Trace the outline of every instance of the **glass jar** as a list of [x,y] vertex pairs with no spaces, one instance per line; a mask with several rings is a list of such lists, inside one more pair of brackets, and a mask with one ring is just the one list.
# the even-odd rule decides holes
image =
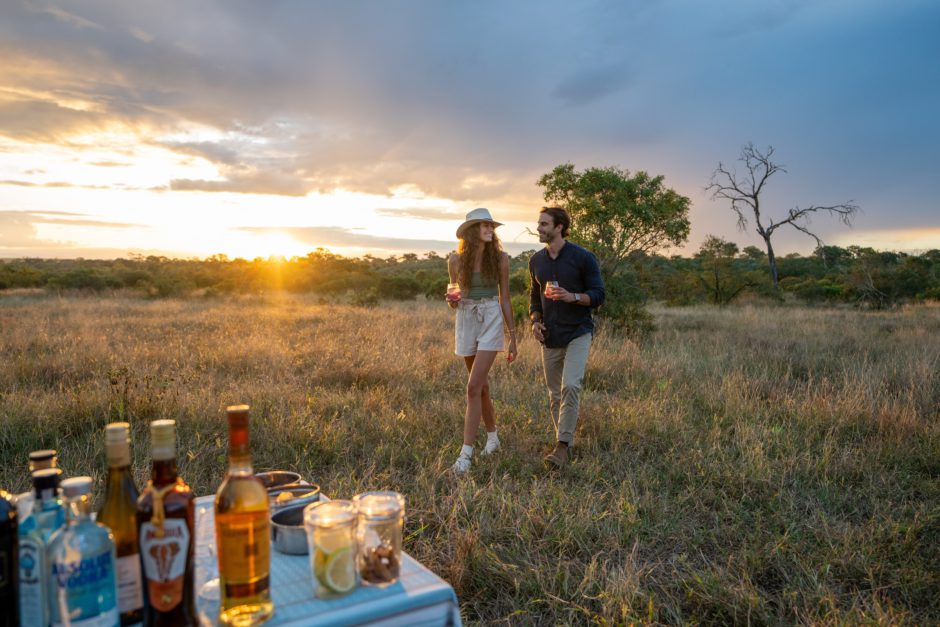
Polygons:
[[304,524],[307,535],[315,595],[319,598],[333,598],[347,594],[355,588],[358,583],[356,560],[356,530],[357,522],[356,505],[347,499],[312,503],[304,509]]
[[395,583],[400,575],[402,561],[401,554],[402,534],[405,511],[405,499],[401,494],[392,491],[365,492],[354,497],[358,512],[358,521],[357,536],[359,550],[358,555],[358,565],[361,578],[365,585],[382,587]]

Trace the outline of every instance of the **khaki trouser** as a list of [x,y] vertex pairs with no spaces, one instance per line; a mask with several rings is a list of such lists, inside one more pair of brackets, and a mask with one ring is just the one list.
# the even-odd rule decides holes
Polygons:
[[588,333],[572,340],[565,348],[552,348],[542,347],[542,354],[545,379],[549,392],[551,414],[558,441],[565,442],[570,445],[573,441],[578,418],[581,391],[592,335]]

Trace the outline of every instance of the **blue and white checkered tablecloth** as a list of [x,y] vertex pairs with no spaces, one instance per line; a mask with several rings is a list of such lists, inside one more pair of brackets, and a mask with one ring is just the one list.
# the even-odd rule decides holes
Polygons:
[[[462,626],[456,594],[450,585],[404,552],[400,580],[396,584],[383,588],[360,587],[344,597],[328,600],[315,599],[309,559],[306,555],[285,555],[271,547],[271,591],[276,613],[266,625],[299,627],[305,625],[380,625],[384,626],[401,625],[445,625]],[[205,582],[218,574],[214,549],[215,540],[213,496],[203,496],[196,499],[196,524],[197,530],[195,568],[196,590],[200,591]],[[202,625],[217,625],[218,600],[198,594],[197,607]]]

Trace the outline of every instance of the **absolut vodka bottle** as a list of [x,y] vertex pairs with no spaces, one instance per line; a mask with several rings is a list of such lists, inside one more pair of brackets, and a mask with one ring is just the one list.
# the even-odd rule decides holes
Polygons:
[[56,627],[117,627],[120,623],[117,602],[115,567],[115,549],[112,534],[108,528],[91,520],[90,496],[92,485],[92,477],[74,477],[61,482],[67,510],[67,525],[52,537],[48,551],[51,568],[50,593],[51,600],[50,607],[51,623]]

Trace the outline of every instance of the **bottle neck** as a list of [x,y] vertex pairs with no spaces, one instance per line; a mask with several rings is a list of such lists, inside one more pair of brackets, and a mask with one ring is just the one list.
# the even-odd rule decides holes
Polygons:
[[228,472],[231,474],[253,474],[253,470],[252,466],[250,453],[246,442],[244,446],[235,447],[230,445],[229,452],[229,463]]
[[253,471],[251,461],[248,424],[247,419],[243,421],[230,421],[229,446],[229,474],[251,474]]
[[131,463],[131,459],[129,443],[125,441],[123,442],[108,442],[106,445],[106,456],[109,469],[117,469],[129,467]]
[[154,486],[161,486],[176,482],[178,477],[177,464],[177,459],[175,457],[166,459],[153,459],[151,479]]
[[67,498],[66,502],[67,508],[67,518],[70,524],[76,524],[80,522],[90,520],[91,502],[89,495],[81,495],[79,496]]

